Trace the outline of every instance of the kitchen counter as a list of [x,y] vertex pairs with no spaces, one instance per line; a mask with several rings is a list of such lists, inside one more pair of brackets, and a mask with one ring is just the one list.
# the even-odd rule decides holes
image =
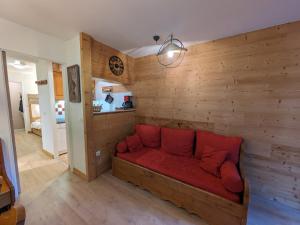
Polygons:
[[93,112],[94,115],[99,115],[108,114],[117,113],[132,112],[136,111],[136,109],[123,109],[121,110],[108,111],[98,112]]

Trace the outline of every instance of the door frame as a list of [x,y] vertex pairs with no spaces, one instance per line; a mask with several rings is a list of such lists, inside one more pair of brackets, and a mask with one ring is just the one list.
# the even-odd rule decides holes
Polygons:
[[2,72],[3,76],[2,78],[3,84],[3,91],[4,96],[2,96],[5,105],[2,113],[3,119],[7,121],[4,128],[8,131],[5,136],[5,140],[2,140],[5,162],[5,166],[9,177],[14,186],[16,199],[21,191],[21,190],[17,160],[16,147],[13,126],[10,95],[9,88],[8,74],[7,69],[6,52],[0,48],[0,75]]

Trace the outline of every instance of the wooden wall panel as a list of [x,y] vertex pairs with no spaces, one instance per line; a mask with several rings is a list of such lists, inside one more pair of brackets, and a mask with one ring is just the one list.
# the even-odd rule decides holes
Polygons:
[[87,172],[86,170],[87,179],[90,181],[96,178],[96,163],[94,149],[94,145],[92,136],[93,132],[92,127],[93,111],[92,102],[93,98],[92,85],[92,78],[91,49],[93,40],[88,34],[81,33],[80,37],[81,57],[81,67],[83,91],[84,91],[83,95],[83,99],[84,127],[84,132],[85,146],[86,158]]
[[[84,92],[83,96],[84,106],[84,123],[85,145],[87,165],[87,174],[88,180],[93,180],[103,172],[111,167],[111,152],[114,150],[117,143],[128,135],[132,133],[133,126],[135,122],[135,112],[131,112],[94,115],[93,112],[92,102],[94,94],[93,89],[94,84],[92,78],[95,77],[101,78],[110,81],[116,81],[125,84],[129,84],[134,76],[130,76],[134,69],[134,59],[118,51],[95,40],[87,34],[81,32],[81,69],[83,80],[83,88]],[[113,55],[120,57],[125,65],[125,69],[123,75],[118,77],[113,75],[110,71],[108,64],[109,57]],[[101,153],[100,157],[96,157],[96,151],[101,149]]]
[[101,156],[96,158],[97,166],[97,175],[99,175],[111,167],[111,155],[114,150],[117,143],[123,140],[127,136],[132,134],[134,129],[135,119],[135,112],[125,112],[123,113],[115,113],[109,114],[97,115],[93,117],[93,138],[95,146],[94,147],[95,151],[101,150]]
[[246,151],[246,157],[243,159],[248,177],[254,194],[295,207],[300,209],[300,186],[299,182],[300,162],[300,90],[300,22],[296,22],[206,43],[190,47],[180,67],[167,69],[159,65],[155,56],[148,56],[134,59],[134,82],[130,87],[136,99],[138,121],[147,121],[153,123],[164,120],[177,121],[183,120],[207,125],[207,129],[226,135],[240,135],[245,139]]
[[[95,40],[93,40],[92,49],[92,75],[95,77],[104,79],[112,81],[116,81],[125,84],[129,84],[130,82],[129,73],[129,67],[132,66],[133,60],[131,57],[124,54],[119,51],[101,43]],[[111,56],[118,56],[123,61],[124,65],[124,71],[122,75],[120,76],[116,76],[110,71],[109,64],[109,60]]]

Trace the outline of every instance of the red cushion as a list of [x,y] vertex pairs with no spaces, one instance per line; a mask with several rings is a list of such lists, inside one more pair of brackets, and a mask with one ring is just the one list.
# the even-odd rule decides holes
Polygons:
[[141,150],[143,147],[142,143],[139,136],[136,134],[132,136],[128,136],[126,139],[126,141],[129,151],[131,152],[135,152]]
[[127,152],[128,148],[126,141],[125,140],[117,144],[117,152],[121,152],[122,153]]
[[178,129],[166,128],[162,128],[161,132],[162,140],[162,150],[168,153],[176,155],[188,157],[192,157],[194,140],[194,130],[190,129]]
[[197,139],[195,157],[199,159],[201,159],[204,149],[205,146],[207,145],[212,147],[219,151],[227,151],[228,153],[227,159],[232,161],[236,164],[238,163],[239,159],[239,153],[240,147],[242,140],[242,138],[238,137],[229,137],[221,135],[216,134],[211,132],[198,130],[197,133]]
[[229,161],[225,161],[227,162],[224,162],[220,169],[221,179],[222,183],[226,189],[232,192],[237,193],[242,192],[243,190],[243,182],[238,171],[236,166],[233,162]]
[[138,124],[140,125],[136,125],[135,129],[137,134],[140,136],[142,142],[145,147],[156,148],[160,147],[161,143],[161,128],[157,126]]
[[173,178],[198,188],[202,189],[220,196],[232,201],[239,203],[240,199],[239,195],[231,192],[226,189],[222,184],[221,179],[208,173],[199,167],[199,160],[193,158],[189,158],[180,156],[172,155],[156,149],[144,148],[140,151],[136,152],[118,153],[117,156],[123,159],[139,165],[154,171]]
[[214,147],[209,146],[205,146],[204,149],[201,160],[200,160],[199,164],[201,168],[210,173],[216,176],[219,176],[219,170],[221,166],[225,160],[227,155],[227,151],[218,151],[213,148]]

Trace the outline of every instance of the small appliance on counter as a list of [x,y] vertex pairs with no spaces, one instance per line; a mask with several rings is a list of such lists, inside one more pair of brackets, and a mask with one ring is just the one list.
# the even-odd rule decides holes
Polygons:
[[132,109],[133,108],[132,97],[133,96],[124,96],[124,101],[122,105],[122,108],[125,109]]

